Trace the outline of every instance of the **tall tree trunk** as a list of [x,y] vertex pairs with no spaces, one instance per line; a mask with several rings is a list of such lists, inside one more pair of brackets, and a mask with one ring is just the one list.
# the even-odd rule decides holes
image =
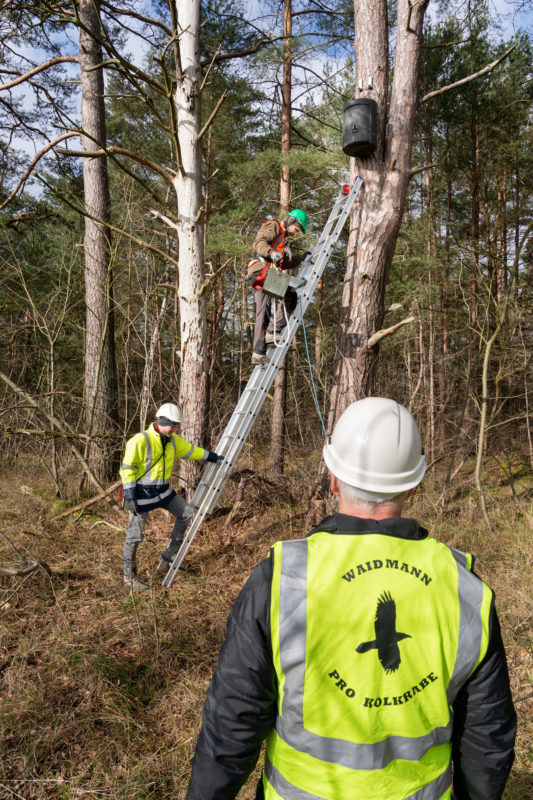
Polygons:
[[[200,39],[200,0],[190,0],[183,2],[172,0],[171,9],[178,37],[175,51],[177,86],[174,94],[179,149],[177,173],[174,182],[177,200],[178,222],[180,341],[181,371],[179,402],[183,412],[183,436],[192,443],[203,446],[206,438],[208,399],[208,376],[206,358],[206,312],[204,295],[199,292],[205,276],[204,257],[201,156],[201,142],[199,135],[201,128],[200,102],[201,80]],[[198,479],[199,469],[196,462],[182,462],[182,476],[187,496],[191,494]]]
[[[89,442],[87,460],[94,473],[102,481],[110,479],[114,472],[112,439],[106,440],[105,435],[118,421],[118,407],[114,328],[113,292],[109,232],[105,226],[86,216],[84,241],[86,318],[85,351],[85,412],[87,433],[98,438]],[[93,0],[79,0],[79,15],[81,24],[79,53],[81,89],[81,120],[83,132],[82,146],[85,151],[98,150],[106,146],[106,132],[102,51],[97,39],[101,30],[97,3]],[[86,213],[106,223],[110,218],[110,198],[108,182],[107,163],[105,158],[83,158],[84,197]]]
[[[281,122],[281,152],[282,162],[280,186],[280,213],[282,217],[288,213],[291,193],[290,168],[286,161],[291,145],[291,106],[292,60],[291,44],[292,28],[292,0],[284,0],[284,44]],[[269,464],[269,474],[272,479],[279,479],[283,475],[285,444],[285,425],[287,370],[287,358],[285,358],[275,378],[271,420],[271,444]]]
[[356,37],[355,42],[358,87],[357,96],[375,99],[378,104],[377,151],[365,160],[351,159],[351,178],[359,174],[364,178],[364,183],[351,217],[346,278],[342,297],[340,327],[328,423],[330,431],[337,418],[351,401],[373,394],[379,346],[368,349],[367,340],[382,326],[386,283],[404,210],[410,171],[423,19],[427,2],[412,4],[407,0],[398,0],[395,68],[388,120],[388,135],[386,139],[388,80],[388,32],[386,0],[354,0]]
[[480,212],[479,189],[479,136],[477,128],[477,121],[474,109],[471,124],[472,141],[471,146],[472,158],[470,179],[471,211],[470,242],[470,303],[469,318],[470,326],[469,357],[471,377],[471,385],[473,393],[477,395],[479,370],[478,357],[479,345],[478,316],[478,289],[479,267],[479,218]]
[[449,347],[448,317],[449,297],[450,251],[450,230],[452,195],[452,181],[450,148],[447,132],[446,161],[446,180],[447,188],[444,254],[444,273],[442,278],[440,303],[442,324],[441,357],[439,375],[440,403],[439,423],[440,437],[443,444],[446,439],[446,414],[447,392],[447,363]]
[[[437,250],[436,227],[435,207],[430,170],[426,170],[425,177],[427,213],[428,219],[428,237],[427,244],[428,266],[428,362],[428,382],[427,427],[429,434],[427,448],[429,462],[435,458],[435,421],[436,417],[435,400],[435,351],[436,329],[434,313],[433,265],[437,263]],[[425,133],[425,164],[432,164],[433,156],[431,144],[431,138],[429,134],[429,122],[426,114],[424,127]]]

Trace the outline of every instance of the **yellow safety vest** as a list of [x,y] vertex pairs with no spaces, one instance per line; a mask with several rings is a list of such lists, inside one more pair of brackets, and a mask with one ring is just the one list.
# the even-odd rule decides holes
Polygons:
[[[125,496],[127,497],[127,491],[135,487],[146,490],[146,494],[156,495],[163,486],[163,493],[159,496],[164,500],[165,494],[175,494],[173,490],[167,489],[170,479],[175,459],[202,460],[206,451],[202,448],[193,445],[174,434],[170,436],[163,453],[163,447],[160,435],[152,423],[147,430],[137,434],[128,440],[120,470]],[[141,511],[144,506],[149,507],[154,504],[149,498],[137,500]]]
[[347,535],[318,532],[303,540],[279,542],[273,547],[273,576],[271,598],[271,626],[273,657],[278,681],[278,718],[267,744],[263,781],[266,800],[444,800],[451,797],[451,760],[452,706],[458,691],[486,654],[492,591],[471,572],[472,557],[429,538],[413,541],[379,533]]

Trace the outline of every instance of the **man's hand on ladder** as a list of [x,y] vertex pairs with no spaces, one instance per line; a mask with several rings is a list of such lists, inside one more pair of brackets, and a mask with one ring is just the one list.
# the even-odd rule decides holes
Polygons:
[[224,456],[218,454],[212,451],[209,451],[206,459],[208,462],[215,463],[222,463],[224,460]]

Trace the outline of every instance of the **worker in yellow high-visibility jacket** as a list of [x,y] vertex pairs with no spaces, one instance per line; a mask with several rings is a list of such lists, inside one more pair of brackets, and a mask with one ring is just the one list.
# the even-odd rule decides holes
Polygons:
[[491,590],[472,570],[472,556],[435,541],[415,520],[402,517],[402,506],[423,478],[426,468],[418,426],[406,408],[387,398],[366,398],[347,407],[322,453],[331,475],[332,492],[339,497],[338,512],[322,521],[306,538],[275,543],[268,558],[256,567],[233,607],[218,664],[207,697],[186,800],[233,800],[255,765],[263,739],[267,739],[263,775],[255,797],[270,800],[446,800],[460,800],[500,800],[513,761],[516,720],[510,692],[506,660]]
[[148,512],[157,508],[164,508],[176,517],[169,545],[162,555],[157,570],[159,574],[165,574],[182,544],[185,530],[193,513],[194,509],[170,487],[170,479],[175,459],[204,460],[216,463],[224,459],[218,454],[193,445],[179,437],[175,432],[182,421],[181,409],[173,403],[164,403],[156,413],[156,419],[147,430],[136,434],[127,442],[120,473],[122,480],[125,506],[129,511],[129,522],[124,546],[123,561],[125,585],[137,591],[145,591],[149,586],[138,578],[136,556],[138,545],[142,541]]

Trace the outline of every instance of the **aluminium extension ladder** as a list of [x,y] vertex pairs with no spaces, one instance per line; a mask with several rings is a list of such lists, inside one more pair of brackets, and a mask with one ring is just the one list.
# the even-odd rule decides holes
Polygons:
[[298,275],[291,279],[290,286],[297,290],[299,297],[298,302],[279,338],[279,343],[269,349],[270,363],[255,367],[224,432],[214,451],[225,458],[219,464],[209,463],[206,467],[190,503],[196,510],[180,549],[174,558],[161,585],[170,586],[204,518],[210,514],[239,456],[251,429],[260,412],[264,401],[299,326],[303,316],[316,291],[318,283],[329,260],[363,181],[362,177],[357,177],[352,187],[345,185],[338,197],[317,243],[300,267]]

